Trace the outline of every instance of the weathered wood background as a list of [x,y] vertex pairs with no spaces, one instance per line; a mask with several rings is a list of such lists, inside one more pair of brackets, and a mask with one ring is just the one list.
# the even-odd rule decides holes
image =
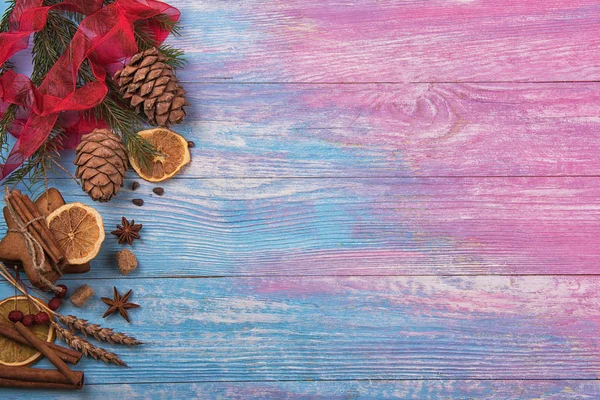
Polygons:
[[[132,368],[124,369],[83,361],[88,384],[82,394],[27,392],[28,398],[99,398],[156,399],[185,398],[531,398],[552,399],[599,398],[600,246],[600,5],[597,0],[520,0],[270,1],[171,0],[183,13],[183,37],[171,41],[186,50],[190,62],[181,75],[192,101],[188,119],[178,130],[196,143],[192,163],[181,176],[166,183],[164,197],[153,195],[147,182],[133,194],[128,187],[109,205],[97,205],[110,232],[123,215],[144,224],[143,239],[132,247],[142,264],[132,276],[121,277],[112,258],[119,245],[109,236],[90,274],[66,278],[71,289],[86,281],[98,293],[84,310],[64,309],[98,322],[104,307],[98,297],[110,295],[112,287],[135,290],[133,300],[141,304],[129,324],[114,316],[105,323],[135,335],[148,344],[136,349],[114,347]],[[69,179],[51,180],[71,200],[92,203]],[[22,398],[24,391],[2,391],[2,398]],[[130,204],[135,196],[146,201],[141,209]],[[0,287],[2,297],[12,294],[7,284]],[[74,157],[65,153],[67,166]]]

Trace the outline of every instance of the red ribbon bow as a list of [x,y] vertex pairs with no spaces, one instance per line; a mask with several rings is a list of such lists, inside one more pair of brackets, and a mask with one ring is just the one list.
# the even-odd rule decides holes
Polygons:
[[[107,72],[112,74],[130,57],[138,51],[134,34],[134,22],[151,18],[162,13],[173,21],[178,21],[181,12],[167,4],[153,0],[118,0],[103,7],[103,0],[68,0],[52,6],[42,6],[42,0],[17,0],[10,22],[10,31],[0,34],[0,66],[16,53],[27,48],[30,34],[41,30],[45,26],[48,14],[51,9],[69,10],[87,15],[82,21],[68,48],[51,69],[40,86],[36,88],[28,77],[9,70],[0,79],[0,111],[10,103],[22,106],[30,111],[25,125],[13,124],[10,131],[17,139],[6,160],[6,164],[0,164],[0,181],[4,179],[36,151],[47,139],[60,113],[65,113],[70,139],[67,147],[74,146],[82,133],[87,133],[97,126],[106,127],[105,121],[92,121],[84,119],[79,112],[97,106],[108,92],[105,82]],[[81,87],[76,88],[78,68],[87,57],[96,80]],[[169,31],[149,22],[148,26],[156,44],[162,43],[168,35]]]

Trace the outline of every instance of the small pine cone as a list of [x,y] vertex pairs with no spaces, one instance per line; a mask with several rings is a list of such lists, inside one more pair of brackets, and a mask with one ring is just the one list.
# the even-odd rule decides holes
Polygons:
[[179,84],[172,67],[166,63],[167,58],[155,48],[135,54],[125,68],[115,73],[114,78],[124,99],[128,99],[133,107],[139,112],[143,111],[152,125],[168,126],[182,122],[186,115],[184,107],[189,105],[185,96],[186,92]]
[[77,167],[76,172],[76,177],[81,179],[82,188],[94,201],[106,202],[116,195],[123,185],[127,168],[127,156],[125,148],[119,136],[107,129],[96,129],[92,132],[82,136],[81,142],[76,149],[76,157],[74,163]]

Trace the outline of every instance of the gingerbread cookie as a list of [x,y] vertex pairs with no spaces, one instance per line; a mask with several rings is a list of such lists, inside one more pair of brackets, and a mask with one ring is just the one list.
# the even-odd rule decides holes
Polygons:
[[[0,242],[0,260],[4,261],[21,263],[32,285],[42,290],[46,291],[50,289],[44,282],[39,273],[34,266],[31,255],[28,253],[23,235],[15,230],[17,229],[17,224],[10,215],[7,208],[4,207],[3,212],[8,229],[6,236]],[[65,204],[63,197],[57,189],[50,188],[40,196],[34,204],[39,211],[45,216]],[[42,275],[49,282],[54,283],[61,277],[53,268],[48,257],[45,258]],[[91,264],[87,263],[82,265],[68,265],[63,268],[63,272],[70,274],[88,272]]]

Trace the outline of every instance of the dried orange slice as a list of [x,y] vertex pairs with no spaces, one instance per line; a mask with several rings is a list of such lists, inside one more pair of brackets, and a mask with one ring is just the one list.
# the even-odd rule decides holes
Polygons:
[[[27,366],[38,360],[43,355],[32,347],[26,346],[0,335],[0,364],[10,366]],[[4,299],[0,303],[0,324],[5,325],[13,329],[15,324],[8,319],[8,313],[16,308],[26,314],[36,314],[42,309],[33,301],[28,301],[26,296],[15,296]],[[54,330],[51,326],[45,325],[37,325],[30,328],[37,337],[47,342],[54,342]]]
[[147,181],[154,182],[160,182],[169,179],[180,171],[182,167],[189,163],[191,159],[187,140],[182,136],[166,128],[155,128],[138,132],[138,134],[155,146],[160,154],[157,155],[145,165],[140,165],[136,159],[130,155],[129,160],[131,165],[141,178]]
[[47,216],[47,220],[49,228],[53,234],[59,247],[64,251],[68,264],[75,265],[83,264],[93,259],[98,254],[105,237],[103,221],[101,215],[93,208],[78,202],[63,205]]

